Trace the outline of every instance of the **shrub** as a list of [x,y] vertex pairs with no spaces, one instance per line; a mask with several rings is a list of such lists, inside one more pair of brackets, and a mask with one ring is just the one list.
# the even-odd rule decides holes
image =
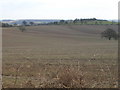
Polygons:
[[22,32],[24,32],[26,30],[25,26],[19,26],[19,30]]

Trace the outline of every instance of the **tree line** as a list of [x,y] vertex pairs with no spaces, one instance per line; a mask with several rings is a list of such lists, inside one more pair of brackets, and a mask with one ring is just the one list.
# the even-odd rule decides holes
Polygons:
[[108,22],[105,24],[111,24],[112,25],[117,23],[113,21],[110,21],[112,22],[105,20],[98,19],[94,18],[84,19],[77,19],[77,18],[73,20],[61,20],[58,22],[53,22],[50,24],[85,24],[98,25],[98,24],[101,25],[106,23],[104,22]]
[[106,20],[102,20],[94,18],[84,19],[77,19],[77,18],[73,20],[61,20],[53,22],[45,23],[37,23],[30,21],[32,22],[25,21],[27,20],[22,21],[22,23],[20,24],[15,23],[11,25],[7,23],[2,23],[2,27],[6,27],[19,26],[23,25],[24,26],[29,26],[42,25],[46,24],[45,25],[47,24],[48,25],[54,24],[52,25],[59,25],[64,24],[62,25],[67,24],[83,24],[90,25],[88,24],[95,25],[101,25],[105,23],[105,22],[109,22],[109,24],[114,25],[112,24],[116,24],[116,22],[112,21],[111,22]]

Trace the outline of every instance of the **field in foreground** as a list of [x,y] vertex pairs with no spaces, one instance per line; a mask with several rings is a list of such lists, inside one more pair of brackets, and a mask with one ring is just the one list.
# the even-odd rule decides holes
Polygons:
[[26,27],[26,31],[21,33],[17,27],[5,28],[3,28],[3,86],[4,88],[11,87],[15,87],[19,88],[26,87],[45,88],[54,87],[71,88],[69,87],[96,88],[109,88],[117,87],[118,76],[117,75],[117,55],[118,45],[117,41],[113,40],[111,40],[101,39],[100,34],[100,33],[108,28],[111,28],[117,31],[117,25],[43,25],[39,26],[32,26]]

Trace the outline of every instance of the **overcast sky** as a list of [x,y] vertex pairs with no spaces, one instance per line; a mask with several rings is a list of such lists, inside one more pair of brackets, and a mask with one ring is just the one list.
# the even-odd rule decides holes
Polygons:
[[84,18],[92,18],[94,17],[100,19],[117,19],[118,17],[118,1],[120,0],[0,0],[0,11],[3,11],[0,14],[0,18],[3,19],[67,19]]

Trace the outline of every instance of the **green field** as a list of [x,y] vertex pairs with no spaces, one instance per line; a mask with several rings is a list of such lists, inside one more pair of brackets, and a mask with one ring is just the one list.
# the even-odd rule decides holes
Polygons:
[[117,31],[119,26],[115,25],[43,25],[39,26],[26,26],[26,31],[22,32],[16,27],[3,28],[3,88],[14,87],[20,88],[24,87],[31,88],[29,87],[42,88],[51,88],[55,87],[60,88],[80,87],[85,88],[117,88],[118,86],[117,60],[118,56],[118,41],[116,40],[107,40],[103,38],[104,39],[101,38],[100,33],[109,28],[113,29]]

